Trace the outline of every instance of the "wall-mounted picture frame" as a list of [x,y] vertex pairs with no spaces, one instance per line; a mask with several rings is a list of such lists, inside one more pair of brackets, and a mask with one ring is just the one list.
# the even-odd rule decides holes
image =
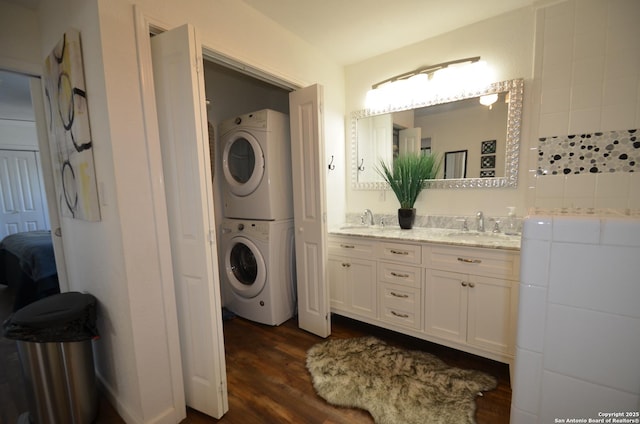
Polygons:
[[488,140],[486,141],[482,141],[481,144],[481,154],[496,154],[497,144],[496,140]]
[[482,169],[491,168],[495,168],[496,159],[496,155],[488,155],[484,156],[481,156],[481,167]]
[[467,156],[468,150],[460,150],[454,151],[445,152],[444,163],[444,178],[449,179],[466,178],[467,162]]

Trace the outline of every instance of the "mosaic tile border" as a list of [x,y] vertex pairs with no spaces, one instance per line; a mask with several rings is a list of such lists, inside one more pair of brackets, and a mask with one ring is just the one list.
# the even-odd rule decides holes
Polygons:
[[540,138],[538,145],[538,175],[549,175],[620,172],[640,172],[640,140],[638,136],[638,128],[637,129],[623,130],[564,136],[557,136]]

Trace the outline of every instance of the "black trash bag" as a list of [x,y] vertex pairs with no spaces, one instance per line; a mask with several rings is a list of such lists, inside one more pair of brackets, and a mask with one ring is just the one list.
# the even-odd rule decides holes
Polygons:
[[89,294],[76,292],[66,292],[47,297],[32,303],[20,309],[11,315],[3,324],[4,336],[9,339],[32,342],[70,342],[81,341],[98,338],[99,334],[96,325],[96,316],[97,302],[95,297]]

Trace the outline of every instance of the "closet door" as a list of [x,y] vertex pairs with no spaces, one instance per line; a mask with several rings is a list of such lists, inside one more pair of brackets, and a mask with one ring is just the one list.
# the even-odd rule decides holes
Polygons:
[[0,239],[10,234],[22,232],[49,229],[45,211],[46,207],[46,201],[42,195],[36,152],[29,151],[0,150]]
[[166,193],[176,294],[186,405],[218,419],[228,410],[219,276],[208,140],[201,47],[193,27],[185,25],[151,38],[153,72]]
[[326,213],[324,167],[322,160],[324,156],[323,121],[321,104],[323,100],[323,87],[317,84],[290,93],[290,114],[295,240],[298,301],[298,327],[325,338],[331,333],[330,314],[330,301],[326,277],[327,261],[326,236]]

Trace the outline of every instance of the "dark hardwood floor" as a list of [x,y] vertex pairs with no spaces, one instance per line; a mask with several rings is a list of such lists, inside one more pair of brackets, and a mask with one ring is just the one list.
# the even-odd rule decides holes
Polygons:
[[[361,410],[335,407],[328,404],[316,394],[305,366],[306,350],[323,339],[299,329],[295,318],[277,327],[266,326],[238,318],[233,318],[224,322],[224,328],[229,404],[229,411],[222,419],[216,420],[190,409],[181,424],[196,424],[219,423],[226,424],[277,423],[332,424],[345,423],[374,423],[369,414]],[[508,370],[506,365],[448,348],[334,315],[332,319],[332,339],[373,335],[398,346],[433,353],[452,366],[482,370],[496,377],[500,383],[497,388],[477,398],[476,424],[508,424],[511,398]],[[0,342],[0,424],[15,424],[20,413],[26,410],[26,402],[15,342],[2,338]],[[98,424],[117,424],[124,423],[107,401],[100,399]],[[10,293],[0,287],[0,318],[3,322],[10,312]]]

